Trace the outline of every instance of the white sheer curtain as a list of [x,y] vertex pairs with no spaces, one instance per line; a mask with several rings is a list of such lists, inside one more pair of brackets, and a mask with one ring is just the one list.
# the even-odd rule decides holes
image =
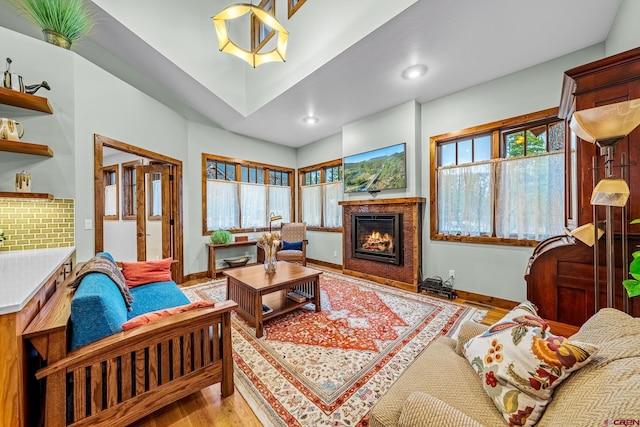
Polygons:
[[242,213],[242,221],[241,228],[268,227],[268,223],[267,219],[269,212],[266,212],[267,192],[267,186],[259,184],[240,183],[240,187],[241,201],[240,206],[240,210]]
[[438,205],[439,213],[438,220],[439,232],[448,235],[461,235],[470,236],[491,235],[493,227],[493,165],[489,162],[477,164],[443,168],[438,169]]
[[343,190],[342,182],[333,182],[331,183],[323,184],[324,188],[324,204],[323,208],[324,216],[324,227],[335,228],[342,226],[342,207],[337,203],[342,200]]
[[162,205],[161,184],[161,180],[152,180],[152,216],[162,216]]
[[107,216],[117,216],[117,188],[115,184],[112,185],[108,185],[104,187],[105,196],[105,200],[104,215]]
[[321,226],[322,200],[322,187],[319,185],[307,185],[301,187],[302,205],[302,221],[305,222],[308,227],[317,227]]
[[558,152],[552,154],[502,160],[497,165],[497,178],[498,188],[496,204],[496,237],[541,240],[554,235],[562,234],[564,229],[564,152]]
[[239,228],[239,217],[237,189],[237,184],[234,182],[215,180],[207,180],[206,185],[207,229],[212,230]]
[[267,214],[272,212],[276,215],[282,215],[282,220],[274,222],[271,226],[277,226],[282,222],[291,222],[291,188],[287,186],[279,186],[273,185],[269,187],[269,208]]

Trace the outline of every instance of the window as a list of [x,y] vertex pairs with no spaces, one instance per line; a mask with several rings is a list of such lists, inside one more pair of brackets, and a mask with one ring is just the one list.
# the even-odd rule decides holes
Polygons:
[[104,220],[119,220],[118,189],[118,164],[115,165],[105,166],[102,168],[103,172],[104,200],[105,201],[104,208]]
[[148,220],[162,220],[162,184],[161,186],[162,174],[159,172],[153,172],[149,174],[150,180],[147,184],[148,184],[148,188],[147,192],[148,196]]
[[[263,231],[268,229],[270,213],[283,216],[281,222],[290,222],[293,218],[293,202],[291,177],[293,176],[293,169],[226,158],[203,153],[203,234],[208,234],[215,230],[224,229],[239,232]],[[271,225],[278,226],[278,222]]]
[[139,160],[123,163],[122,164],[122,191],[123,195],[122,202],[122,220],[136,220],[136,166],[143,163]]
[[[260,21],[253,13],[251,16],[251,46],[252,52],[257,52],[275,35],[275,30]],[[258,6],[275,17],[275,0],[262,0]]]
[[431,211],[431,239],[524,245],[535,245],[537,241],[564,232],[564,152],[565,124],[563,120],[558,120],[556,108],[431,138],[432,150],[436,153],[431,164],[431,197],[435,202]]
[[342,231],[342,208],[338,203],[343,197],[342,160],[336,160],[299,169],[299,176],[301,185],[299,189],[301,220],[306,223],[309,229],[320,229],[328,231]]
[[306,0],[288,0],[288,18],[291,18],[296,11],[304,4]]

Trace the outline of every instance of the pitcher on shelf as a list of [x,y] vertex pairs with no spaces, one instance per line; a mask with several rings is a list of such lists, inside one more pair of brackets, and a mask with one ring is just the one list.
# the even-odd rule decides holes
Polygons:
[[24,126],[19,122],[15,120],[7,118],[0,118],[0,139],[3,139],[13,141],[18,141],[24,134]]

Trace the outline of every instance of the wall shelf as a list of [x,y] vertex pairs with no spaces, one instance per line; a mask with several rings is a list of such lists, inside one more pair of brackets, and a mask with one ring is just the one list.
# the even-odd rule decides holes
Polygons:
[[52,114],[53,110],[47,98],[15,91],[0,87],[0,104],[3,104],[26,109],[36,111]]
[[55,197],[51,194],[45,193],[30,193],[8,192],[0,192],[0,199],[12,199],[16,201],[52,201]]
[[47,145],[38,144],[25,142],[0,139],[0,151],[19,153],[43,156],[49,157],[53,157],[53,152],[49,146]]

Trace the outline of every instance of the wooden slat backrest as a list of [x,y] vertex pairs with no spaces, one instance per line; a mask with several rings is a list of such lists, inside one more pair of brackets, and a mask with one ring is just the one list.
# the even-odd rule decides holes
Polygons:
[[[157,325],[144,325],[146,332],[142,334],[133,330],[116,334],[121,338],[115,342],[109,337],[68,354],[66,358],[53,363],[37,372],[39,378],[47,377],[47,387],[53,386],[51,379],[55,377],[62,378],[62,383],[65,387],[67,373],[73,376],[73,386],[68,392],[73,402],[72,419],[70,425],[97,425],[96,420],[103,419],[103,413],[117,413],[121,416],[137,418],[127,412],[124,416],[121,411],[139,411],[143,409],[130,407],[134,401],[147,399],[148,394],[159,396],[159,390],[168,395],[184,393],[190,389],[179,382],[195,378],[196,384],[206,381],[201,372],[208,372],[206,379],[209,383],[222,381],[224,373],[232,375],[230,348],[228,360],[223,361],[224,354],[220,350],[221,340],[230,340],[230,331],[224,334],[224,324],[230,325],[230,310],[237,305],[233,302],[225,302],[217,307],[193,310],[201,314],[187,312],[172,316],[172,321],[160,320]],[[113,420],[106,416],[104,425]],[[175,346],[170,352],[169,343]],[[174,376],[169,379],[171,368]],[[151,407],[157,407],[157,401]],[[86,386],[88,380],[88,393]]]

